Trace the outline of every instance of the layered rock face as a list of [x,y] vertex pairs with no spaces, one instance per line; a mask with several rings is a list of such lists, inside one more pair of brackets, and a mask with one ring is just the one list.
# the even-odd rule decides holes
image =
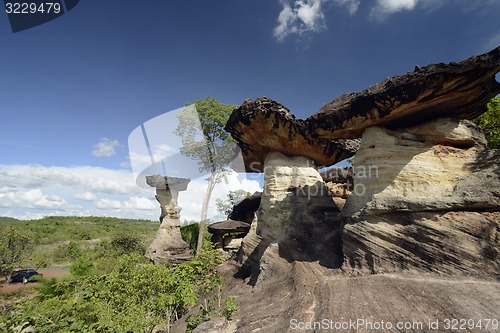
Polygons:
[[[275,152],[269,154],[265,160],[264,175],[265,183],[257,216],[248,235],[244,238],[239,259],[243,264],[241,274],[245,276],[255,275],[254,279],[261,273],[276,268],[266,265],[270,258],[282,257],[288,261],[318,261],[323,265],[329,267],[338,267],[342,261],[341,222],[339,215],[340,210],[330,197],[330,191],[325,185],[313,161],[305,157],[287,157],[280,153]],[[264,257],[268,259],[261,260]]]
[[192,255],[188,244],[182,238],[180,231],[180,217],[179,215],[180,209],[177,204],[178,196],[179,191],[185,191],[190,180],[181,178],[163,177],[159,176],[150,176],[146,177],[148,185],[156,188],[156,198],[160,205],[161,210],[160,221],[160,225],[155,238],[144,255],[155,263],[166,263],[177,264],[192,259]]
[[471,122],[446,118],[442,118],[431,122],[397,131],[379,127],[372,127],[364,131],[361,148],[353,162],[355,188],[343,213],[344,217],[359,214],[373,214],[396,211],[463,210],[492,209],[500,207],[500,188],[494,184],[499,184],[499,168],[494,162],[494,153],[487,150],[485,136],[478,127]]
[[346,257],[345,267],[351,267],[354,272],[366,272],[377,273],[416,269],[445,273],[456,273],[485,276],[500,275],[499,237],[500,219],[500,154],[488,150],[483,133],[471,121],[442,118],[418,126],[395,130],[378,127],[368,128],[363,135],[361,148],[353,162],[355,187],[341,214],[351,221],[344,227],[344,249]]

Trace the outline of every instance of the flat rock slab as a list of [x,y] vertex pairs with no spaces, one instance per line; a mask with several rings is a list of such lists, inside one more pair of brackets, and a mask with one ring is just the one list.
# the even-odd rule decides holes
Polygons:
[[279,152],[287,156],[304,156],[310,158],[318,166],[329,166],[354,155],[359,146],[359,140],[351,140],[337,139],[333,140],[316,138],[308,134],[307,124],[304,120],[296,119],[287,108],[277,102],[265,97],[254,100],[247,100],[240,106],[234,110],[227,123],[225,128],[237,142],[242,151],[246,172],[263,172],[264,161],[270,152]]
[[210,233],[233,232],[248,232],[250,229],[250,224],[249,224],[245,222],[232,220],[224,220],[226,221],[222,221],[214,223],[208,226],[208,230]]
[[415,68],[415,71],[389,78],[384,81],[361,92],[345,94],[324,105],[320,111],[306,120],[311,135],[329,139],[342,138],[359,138],[366,128],[377,125],[405,127],[444,116],[452,116],[464,119],[473,119],[486,111],[485,107],[488,101],[500,92],[500,83],[496,81],[495,76],[500,70],[500,46],[488,53],[473,57],[458,63],[453,62],[448,64],[441,63]]

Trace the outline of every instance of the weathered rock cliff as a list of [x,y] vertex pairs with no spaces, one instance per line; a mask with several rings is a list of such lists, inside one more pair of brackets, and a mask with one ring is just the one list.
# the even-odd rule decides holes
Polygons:
[[341,214],[351,221],[344,228],[343,236],[346,261],[343,268],[351,268],[353,273],[378,273],[416,270],[487,277],[500,277],[500,153],[486,149],[484,134],[474,124],[466,120],[442,118],[424,124],[396,131],[374,126],[364,131],[361,147],[353,162],[355,187]]

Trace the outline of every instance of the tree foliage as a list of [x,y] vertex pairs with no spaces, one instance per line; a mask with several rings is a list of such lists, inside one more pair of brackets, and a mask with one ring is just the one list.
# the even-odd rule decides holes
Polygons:
[[[183,155],[188,156],[197,161],[200,167],[200,171],[204,172],[217,173],[225,170],[233,157],[234,152],[233,150],[235,143],[229,133],[225,131],[224,127],[232,112],[236,106],[223,104],[219,102],[214,98],[209,96],[202,100],[196,100],[194,104],[195,110],[191,108],[187,107],[180,111],[177,116],[179,120],[179,124],[173,133],[181,138],[182,146],[180,150]],[[193,104],[188,102],[188,106]]]
[[13,269],[19,267],[23,261],[31,255],[35,244],[35,238],[33,233],[12,226],[8,226],[1,231],[0,238],[0,275],[9,275]]
[[0,314],[0,333],[3,327],[9,329],[28,323],[38,332],[152,332],[155,328],[166,330],[193,305],[211,290],[220,290],[221,279],[215,270],[221,259],[209,243],[205,243],[201,255],[193,261],[175,266],[155,265],[146,260],[141,254],[125,254],[114,258],[117,262],[115,266],[107,275],[96,271],[91,259],[83,257],[72,266],[73,276],[63,281],[46,280],[40,289],[40,294],[32,299],[26,299],[14,305],[10,314]]
[[218,199],[216,200],[217,210],[218,212],[228,216],[230,215],[233,209],[234,205],[251,195],[251,193],[242,189],[237,189],[239,190],[229,192],[226,200]]
[[488,103],[487,107],[487,111],[479,117],[474,121],[484,132],[490,149],[500,149],[500,97],[496,96]]
[[195,109],[187,107],[180,111],[177,116],[179,120],[179,124],[173,133],[180,137],[183,145],[180,150],[183,155],[191,157],[198,162],[200,171],[210,173],[206,190],[202,205],[198,243],[196,251],[196,256],[200,253],[203,240],[208,208],[212,192],[215,186],[222,178],[227,170],[229,164],[233,158],[235,143],[230,134],[225,131],[224,127],[235,106],[222,104],[212,97],[206,97],[205,99],[195,101],[194,105]]

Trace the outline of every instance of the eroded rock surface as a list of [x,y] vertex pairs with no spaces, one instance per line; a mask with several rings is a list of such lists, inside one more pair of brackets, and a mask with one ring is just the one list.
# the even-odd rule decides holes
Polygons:
[[303,120],[297,120],[286,107],[266,97],[261,97],[253,101],[248,99],[240,106],[234,110],[225,128],[238,143],[243,155],[246,172],[263,172],[264,161],[270,152],[279,152],[288,156],[306,156],[319,166],[329,166],[354,155],[359,146],[359,140],[341,139],[330,140],[324,139],[319,139],[309,135],[307,129],[307,123]]
[[436,212],[416,212],[392,213],[369,216],[355,223],[346,224],[343,233],[345,261],[343,266],[343,270],[352,274],[375,274],[411,271],[419,271],[432,272],[449,276],[463,275],[494,279],[500,279],[500,212],[440,211]]
[[182,238],[180,231],[180,209],[177,204],[178,192],[186,190],[190,179],[183,178],[167,177],[157,175],[146,177],[147,184],[156,188],[156,198],[160,205],[161,210],[160,221],[160,225],[155,238],[150,245],[145,255],[149,259],[155,263],[170,263],[177,264],[192,259],[192,255],[188,244]]
[[359,138],[365,129],[372,126],[378,126],[406,127],[444,116],[451,116],[463,119],[473,119],[485,111],[485,107],[488,101],[500,92],[500,83],[496,81],[495,76],[500,70],[500,46],[488,53],[472,57],[459,63],[437,64],[416,68],[414,72],[410,72],[404,75],[390,78],[361,92],[343,95],[324,105],[320,111],[306,120],[311,135],[327,138]]
[[413,270],[433,272],[443,274],[456,274],[478,276],[489,278],[500,277],[500,153],[488,150],[483,133],[471,121],[441,118],[427,123],[396,131],[380,127],[371,127],[364,132],[361,147],[353,162],[355,187],[341,214],[351,222],[345,225],[343,234],[345,261],[344,268],[355,274],[394,272]]
[[272,258],[284,258],[288,261],[318,261],[323,265],[329,267],[338,267],[342,261],[341,238],[340,232],[342,224],[339,215],[340,210],[331,198],[330,194],[312,160],[305,157],[287,157],[280,153],[275,152],[268,155],[265,162],[264,186],[259,211],[250,231],[243,241],[239,259],[242,264],[240,276],[252,276],[253,283],[263,279],[277,269]]
[[362,214],[375,214],[394,211],[471,210],[486,210],[500,208],[500,168],[498,164],[500,154],[487,149],[484,135],[478,127],[470,121],[445,118],[441,118],[434,121],[408,128],[395,131],[380,127],[372,127],[366,130],[363,135],[361,148],[353,161],[355,186],[353,194],[348,199],[343,215],[347,217]]

